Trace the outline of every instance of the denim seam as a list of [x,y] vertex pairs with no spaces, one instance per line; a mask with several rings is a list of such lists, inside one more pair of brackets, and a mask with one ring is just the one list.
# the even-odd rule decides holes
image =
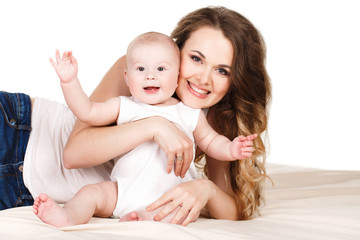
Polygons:
[[[21,124],[20,120],[21,108],[21,103],[20,99],[19,94],[16,94],[17,100],[17,114],[19,114],[15,117],[17,117],[17,125],[19,125]],[[16,131],[16,142],[17,140],[16,147],[16,158],[15,160],[17,165],[16,165],[18,168],[19,158],[19,131]],[[15,170],[17,182],[18,183],[19,195],[18,199],[20,198],[21,200],[22,192],[21,185],[19,179],[18,169]]]
[[[15,174],[16,178],[19,191],[18,200],[16,204],[18,204],[19,200],[21,201],[22,197],[22,192],[21,185],[19,179],[18,169],[15,169]],[[16,166],[18,167],[18,163]]]
[[6,115],[6,122],[8,126],[14,129],[17,129],[17,127],[13,125],[11,125],[9,120],[8,117],[8,116],[4,108],[1,103],[0,101],[0,107],[4,115],[5,117]]
[[[17,164],[18,162],[18,149],[19,145],[18,147],[19,143],[19,133],[20,132],[16,131],[16,160],[15,158]],[[20,95],[16,94],[18,102],[18,116],[16,116],[17,118],[17,126],[20,122],[19,120],[20,116],[20,106],[21,108],[20,103],[21,105],[20,101],[19,96]]]
[[[4,114],[5,117],[6,115],[6,122],[8,126],[14,129],[18,129],[16,128],[18,127],[11,124],[10,123],[10,122],[7,112],[6,113],[4,106],[3,108],[1,101],[0,104],[2,110]],[[13,107],[12,102],[11,102],[9,97],[8,96],[7,92],[3,91],[0,92],[3,92],[5,97],[7,100],[9,104],[11,109],[13,109]]]
[[20,113],[21,108],[21,104],[19,96],[19,94],[16,94],[17,99],[18,101],[17,100],[18,106],[18,113],[17,118],[17,122],[20,126],[21,121],[20,123],[20,117],[21,111]]

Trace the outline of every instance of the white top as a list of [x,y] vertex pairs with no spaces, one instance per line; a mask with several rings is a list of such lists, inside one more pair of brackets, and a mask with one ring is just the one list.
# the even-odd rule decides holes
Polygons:
[[[155,141],[149,141],[140,145],[117,159],[113,170],[111,174],[111,181],[118,181],[118,201],[113,214],[116,217],[120,217],[127,213],[137,210],[142,210],[171,188],[183,182],[197,179],[197,171],[193,161],[184,178],[176,177],[173,171],[169,174],[166,172],[167,158],[166,154]],[[197,125],[200,109],[194,109],[187,106],[180,102],[175,105],[158,107],[146,104],[135,100],[131,97],[121,97],[120,115],[117,122],[118,124],[135,121],[141,119],[154,116],[161,116],[171,121],[178,127],[194,142],[193,132]],[[194,145],[194,154],[195,152],[195,143]]]
[[67,170],[63,165],[62,158],[63,149],[74,125],[75,121],[75,117],[67,107],[62,104],[44,99],[36,98],[33,106],[31,123],[32,129],[26,151],[24,163],[24,183],[34,198],[41,193],[46,193],[58,203],[64,203],[68,201],[85,185],[109,180],[110,173],[113,166],[113,160],[102,165],[89,168]]

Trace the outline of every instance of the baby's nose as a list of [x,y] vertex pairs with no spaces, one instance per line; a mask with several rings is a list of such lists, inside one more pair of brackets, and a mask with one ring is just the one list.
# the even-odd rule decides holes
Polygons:
[[146,80],[155,80],[155,75],[154,75],[150,73],[146,75]]

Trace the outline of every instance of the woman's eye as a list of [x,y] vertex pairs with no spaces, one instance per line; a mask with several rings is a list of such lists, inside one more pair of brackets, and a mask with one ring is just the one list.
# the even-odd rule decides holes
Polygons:
[[221,75],[228,76],[229,74],[230,73],[226,70],[222,68],[221,68],[217,70]]
[[164,71],[165,70],[164,67],[158,67],[158,71]]
[[196,62],[200,62],[201,64],[201,59],[198,57],[194,55],[190,57],[192,58],[191,59]]
[[140,71],[145,71],[145,68],[143,67],[138,67],[137,69]]

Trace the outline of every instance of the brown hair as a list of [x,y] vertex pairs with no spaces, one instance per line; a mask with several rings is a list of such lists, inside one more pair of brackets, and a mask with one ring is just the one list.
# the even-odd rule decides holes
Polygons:
[[[181,50],[185,43],[192,33],[201,27],[207,26],[216,29],[221,30],[225,37],[231,41],[234,51],[234,57],[232,62],[231,81],[231,85],[227,93],[221,101],[209,108],[209,122],[211,122],[215,130],[231,139],[239,135],[249,135],[255,133],[259,135],[267,130],[268,111],[268,107],[271,97],[271,86],[269,77],[266,70],[265,63],[266,50],[264,41],[259,31],[255,28],[253,24],[243,16],[236,12],[223,7],[208,7],[194,11],[182,18],[171,35]],[[263,139],[259,136],[254,141],[255,150],[252,157],[245,160],[241,160],[229,162],[229,172],[225,175],[230,177],[230,182],[240,215],[240,219],[250,219],[255,213],[259,213],[259,206],[264,199],[262,189],[264,181],[267,176],[265,166],[266,152]],[[205,163],[205,174],[207,174],[207,168]]]

